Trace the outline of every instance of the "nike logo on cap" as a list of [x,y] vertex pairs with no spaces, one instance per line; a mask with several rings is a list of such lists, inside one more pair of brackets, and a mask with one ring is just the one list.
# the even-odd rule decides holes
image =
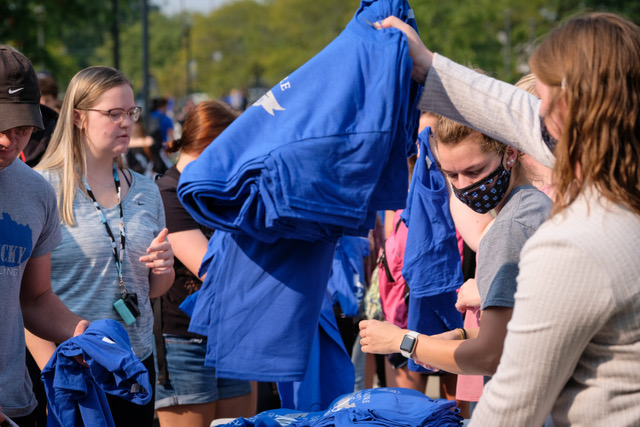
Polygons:
[[24,88],[23,86],[22,88],[14,89],[10,89],[9,88],[8,93],[11,95],[19,92],[23,90]]

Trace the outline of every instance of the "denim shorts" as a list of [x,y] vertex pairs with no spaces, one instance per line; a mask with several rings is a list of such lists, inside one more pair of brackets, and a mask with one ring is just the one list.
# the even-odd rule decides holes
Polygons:
[[245,395],[251,392],[251,385],[249,381],[241,380],[216,378],[214,368],[203,366],[206,352],[206,339],[189,338],[172,335],[164,335],[168,379],[166,385],[156,385],[155,409],[178,405],[199,404]]

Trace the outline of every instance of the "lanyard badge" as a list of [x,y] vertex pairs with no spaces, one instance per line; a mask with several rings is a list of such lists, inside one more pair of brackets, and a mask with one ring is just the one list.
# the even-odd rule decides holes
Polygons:
[[113,177],[118,196],[119,214],[119,242],[120,250],[118,255],[118,244],[105,216],[96,199],[85,178],[82,178],[87,193],[91,199],[98,215],[106,230],[108,236],[111,241],[112,252],[118,276],[118,284],[121,296],[113,305],[116,310],[127,325],[134,323],[136,319],[141,315],[138,307],[137,294],[128,292],[124,283],[122,269],[122,261],[125,248],[125,231],[121,198],[121,187],[116,166],[114,163],[113,168]]

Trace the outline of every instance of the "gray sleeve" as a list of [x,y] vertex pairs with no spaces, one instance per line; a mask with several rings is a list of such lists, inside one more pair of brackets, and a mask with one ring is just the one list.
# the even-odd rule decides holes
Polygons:
[[478,253],[477,283],[482,302],[481,309],[483,310],[489,307],[503,307],[512,308],[514,304],[514,296],[516,289],[516,279],[519,271],[518,264],[522,247],[531,233],[524,229],[522,225],[511,221],[495,223],[481,241]]
[[44,205],[43,227],[32,252],[31,257],[38,257],[51,252],[60,244],[62,237],[58,212],[57,199],[54,190],[49,183],[44,180],[39,180],[38,184],[42,185],[43,191],[40,202]]
[[434,112],[466,125],[528,154],[545,166],[552,167],[555,160],[554,156],[542,141],[540,129],[539,109],[540,101],[534,96],[514,86],[475,72],[436,53],[419,104],[421,110]]

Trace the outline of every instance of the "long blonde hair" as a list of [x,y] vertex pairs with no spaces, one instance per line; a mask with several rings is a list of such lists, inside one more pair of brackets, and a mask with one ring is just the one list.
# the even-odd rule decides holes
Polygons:
[[566,100],[567,112],[563,125],[563,131],[555,150],[556,161],[554,169],[554,179],[557,190],[555,212],[561,211],[574,201],[583,188],[593,187],[607,199],[623,205],[640,214],[640,99],[640,28],[633,23],[617,15],[606,13],[593,13],[573,18],[551,32],[530,58],[530,67],[537,77],[550,88],[551,101],[549,110],[554,109],[563,95]]
[[[76,109],[85,109],[92,108],[103,94],[112,88],[124,85],[132,86],[128,79],[119,71],[113,68],[101,66],[94,66],[83,69],[74,76],[68,86],[62,105],[58,121],[49,145],[42,159],[35,169],[40,170],[55,170],[61,172],[61,180],[58,198],[58,207],[60,216],[63,222],[71,227],[76,225],[73,210],[73,202],[79,181],[86,175],[86,164],[85,137],[82,128],[75,125],[74,120],[74,113]],[[118,167],[122,168],[122,162],[120,157],[115,159]],[[85,120],[83,115],[81,120]]]

